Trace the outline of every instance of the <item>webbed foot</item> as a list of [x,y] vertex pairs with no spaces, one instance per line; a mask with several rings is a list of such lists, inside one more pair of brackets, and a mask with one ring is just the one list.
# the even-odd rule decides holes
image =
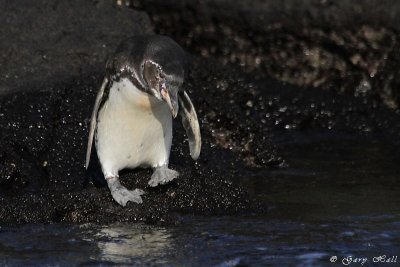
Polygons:
[[160,166],[162,167],[157,167],[154,171],[149,182],[147,183],[152,187],[156,187],[154,186],[165,184],[171,181],[179,176],[179,174],[177,171],[169,169],[167,166]]
[[139,204],[143,202],[141,196],[145,192],[141,189],[129,190],[122,185],[120,183],[118,178],[110,178],[112,179],[107,179],[107,183],[112,195],[113,199],[119,204],[124,207],[125,207],[127,202],[129,201],[134,202]]

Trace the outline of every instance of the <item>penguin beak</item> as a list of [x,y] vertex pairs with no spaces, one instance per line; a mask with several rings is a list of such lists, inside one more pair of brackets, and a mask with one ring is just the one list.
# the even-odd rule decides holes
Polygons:
[[179,107],[178,102],[177,90],[175,90],[170,93],[167,89],[164,83],[162,86],[161,93],[161,95],[163,99],[168,105],[172,114],[173,118],[176,118],[177,116]]

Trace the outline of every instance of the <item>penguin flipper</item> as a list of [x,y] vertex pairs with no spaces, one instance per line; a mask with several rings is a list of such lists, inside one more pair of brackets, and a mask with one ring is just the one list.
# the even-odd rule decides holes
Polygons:
[[185,129],[186,133],[188,137],[190,152],[191,157],[195,160],[199,157],[201,149],[201,137],[199,124],[196,112],[194,107],[188,95],[185,91],[181,91],[183,92],[179,92],[179,96],[180,114],[182,118],[182,123]]
[[86,162],[85,167],[87,170],[89,165],[91,154],[91,152],[93,141],[95,131],[97,122],[97,115],[100,104],[104,94],[105,87],[106,87],[108,82],[108,78],[106,77],[105,77],[102,84],[100,89],[96,97],[95,104],[92,112],[90,126],[87,149],[86,158]]

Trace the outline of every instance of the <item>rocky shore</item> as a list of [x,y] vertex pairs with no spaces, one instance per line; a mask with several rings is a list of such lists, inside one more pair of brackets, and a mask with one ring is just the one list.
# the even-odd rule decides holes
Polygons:
[[[181,214],[212,215],[267,212],[269,203],[262,203],[251,195],[244,180],[261,173],[266,175],[270,169],[287,167],[281,148],[272,141],[283,131],[305,131],[324,130],[385,138],[398,152],[400,127],[398,81],[398,30],[395,25],[396,16],[391,16],[395,5],[388,1],[382,11],[388,13],[385,20],[372,20],[373,14],[362,17],[357,4],[350,8],[346,1],[306,1],[301,12],[292,17],[278,14],[294,14],[293,1],[277,2],[271,5],[258,3],[260,8],[230,5],[227,1],[137,1],[125,2],[99,1],[25,1],[1,2],[0,27],[0,133],[0,224],[22,223],[143,221],[151,223],[179,223]],[[179,179],[170,184],[153,189],[147,186],[151,170],[126,170],[121,175],[122,182],[129,188],[143,188],[146,192],[141,205],[129,203],[124,209],[113,201],[98,166],[94,165],[86,173],[84,165],[89,120],[94,99],[104,74],[105,60],[123,38],[142,33],[156,33],[167,34],[179,42],[189,53],[191,68],[185,85],[197,109],[203,137],[203,149],[198,163],[191,160],[181,121],[175,120],[171,166],[182,174]],[[344,19],[342,10],[357,18],[354,24]],[[365,1],[360,10],[376,5],[378,1]]]

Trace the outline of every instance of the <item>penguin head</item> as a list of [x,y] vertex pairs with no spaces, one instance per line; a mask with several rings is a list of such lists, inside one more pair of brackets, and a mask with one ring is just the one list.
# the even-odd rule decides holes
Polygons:
[[177,115],[179,107],[178,100],[178,93],[183,83],[184,79],[186,62],[185,61],[185,56],[182,48],[170,38],[165,37],[161,42],[154,42],[150,45],[149,50],[151,53],[144,57],[142,71],[143,69],[143,78],[147,86],[147,91],[152,95],[158,99],[166,102],[170,109],[174,119]]
[[169,107],[174,118],[175,118],[178,112],[178,93],[183,83],[187,64],[185,53],[181,47],[173,40],[167,36],[157,35],[139,35],[127,39],[120,44],[117,49],[112,58],[109,59],[106,66],[107,74],[112,80],[117,80],[123,77],[128,77],[137,88],[153,96],[161,101],[165,101]]

